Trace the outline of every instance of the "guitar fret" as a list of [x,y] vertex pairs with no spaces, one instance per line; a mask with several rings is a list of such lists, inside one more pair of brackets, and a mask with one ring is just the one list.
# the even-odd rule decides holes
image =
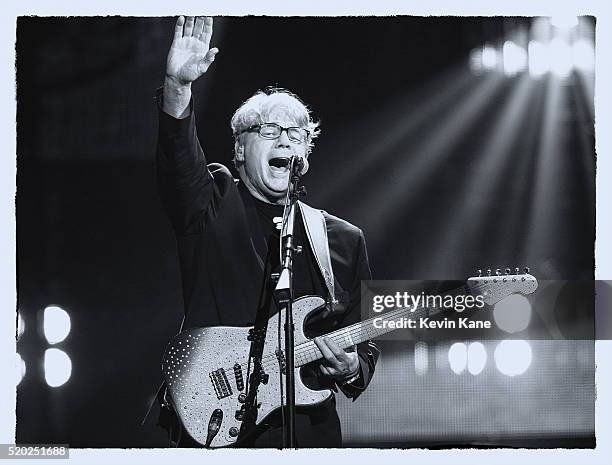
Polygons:
[[[430,309],[424,305],[411,311],[411,308],[398,308],[376,317],[371,318],[363,322],[359,322],[328,334],[326,336],[334,340],[341,348],[345,349],[365,341],[369,339],[373,339],[394,330],[388,327],[374,327],[373,322],[376,318],[380,318],[384,320],[390,320],[402,318],[406,316],[411,316],[411,318],[416,318],[436,316],[444,310],[440,308]],[[301,366],[307,363],[323,358],[321,353],[316,345],[313,341],[309,341],[296,347],[296,353],[304,354],[302,359],[296,360],[296,365]],[[456,293],[469,292],[468,288],[464,286],[447,292],[446,295],[452,295]]]

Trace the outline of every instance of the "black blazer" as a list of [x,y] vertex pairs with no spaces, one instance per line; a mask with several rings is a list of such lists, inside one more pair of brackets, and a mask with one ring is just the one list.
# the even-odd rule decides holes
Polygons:
[[[161,94],[158,99],[159,115],[159,132],[157,156],[158,180],[161,197],[176,234],[180,264],[186,320],[184,328],[208,326],[253,326],[264,279],[265,241],[258,228],[253,228],[256,213],[254,200],[243,185],[235,180],[228,169],[222,165],[207,163],[197,136],[193,106],[189,117],[181,120],[174,118],[161,111]],[[324,212],[326,221],[330,253],[336,284],[336,297],[339,302],[332,311],[326,308],[307,322],[306,329],[310,336],[326,333],[360,320],[360,282],[371,278],[363,234],[360,229],[345,221]],[[306,252],[298,255],[294,264],[295,297],[314,294],[326,297],[327,289],[314,260],[303,231],[301,220],[297,226],[296,239],[302,236]],[[357,382],[341,388],[347,396],[355,398],[366,388],[374,372],[378,351],[371,342],[358,345],[361,375]],[[306,383],[315,388],[335,388],[333,381],[321,374],[316,363],[302,375]]]

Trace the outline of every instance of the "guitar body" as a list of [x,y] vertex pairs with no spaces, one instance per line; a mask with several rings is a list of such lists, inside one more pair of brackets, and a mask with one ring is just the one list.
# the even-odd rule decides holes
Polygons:
[[[177,335],[168,346],[163,359],[162,368],[170,396],[170,400],[186,432],[196,441],[206,447],[216,448],[232,445],[251,431],[241,431],[242,420],[241,411],[245,397],[250,347],[249,328],[224,327],[190,329]],[[279,328],[284,327],[285,313],[281,312],[270,319],[267,326],[267,335],[262,357],[262,366],[265,376],[257,391],[257,414],[254,423],[258,425],[275,410],[281,407],[281,393],[285,386],[284,363],[284,331],[278,341]],[[500,270],[494,275],[471,277],[461,292],[480,297],[488,305],[493,305],[513,293],[530,294],[538,288],[537,280],[527,272],[511,274],[509,268],[503,276]],[[373,323],[381,318],[391,321],[404,317],[417,318],[423,316],[431,317],[440,314],[445,308],[409,307],[400,307],[364,321],[338,329],[326,335],[344,349],[394,330],[395,326],[377,326]],[[324,298],[316,296],[304,296],[293,303],[295,330],[295,358],[296,374],[301,366],[322,358],[321,351],[304,335],[304,323],[310,314],[325,306]],[[323,402],[332,395],[331,390],[312,390],[305,385],[297,374],[295,384],[296,406],[310,406]]]
[[[214,448],[227,446],[237,442],[242,422],[235,417],[242,405],[238,396],[245,391],[248,361],[251,342],[247,339],[250,328],[232,327],[192,328],[177,335],[168,346],[163,357],[162,369],[172,404],[186,432],[198,443]],[[268,322],[267,335],[262,358],[264,371],[268,375],[266,384],[260,384],[257,395],[258,407],[256,425],[280,407],[281,385],[284,391],[285,379],[277,359],[279,318],[282,329],[285,319],[284,311],[273,316]],[[325,300],[317,296],[305,296],[293,302],[295,329],[295,346],[308,341],[304,333],[304,323],[308,316],[325,305]],[[311,390],[303,383],[300,376],[296,376],[295,385],[296,406],[310,406],[323,402],[333,394],[330,390]],[[220,427],[208,445],[209,425],[214,412],[215,419],[220,419]],[[281,332],[281,348],[284,354],[284,332]]]

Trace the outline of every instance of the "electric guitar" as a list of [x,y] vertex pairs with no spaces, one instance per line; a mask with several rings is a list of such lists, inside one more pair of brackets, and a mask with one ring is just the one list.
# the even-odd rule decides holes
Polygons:
[[[163,358],[162,368],[171,403],[185,430],[194,440],[206,447],[218,448],[231,445],[244,437],[243,423],[249,353],[250,349],[249,327],[208,327],[190,329],[178,334],[168,345]],[[279,349],[277,338],[268,338],[265,342],[262,359],[262,368],[265,373],[263,382],[258,386],[255,425],[259,424],[274,411],[280,408],[281,391],[285,384],[283,365],[284,341]],[[380,325],[381,320],[397,320],[403,317],[417,318],[434,316],[446,310],[442,308],[429,308],[423,306],[416,308],[402,307],[379,314],[375,317],[326,334],[344,349],[394,330],[385,325]],[[484,303],[491,305],[514,293],[529,294],[537,289],[537,280],[527,272],[522,274],[513,274],[471,277],[464,288],[465,294],[482,295]],[[293,304],[295,327],[295,365],[297,374],[300,367],[323,357],[315,343],[304,336],[304,323],[310,314],[324,307],[326,301],[318,296],[306,296],[296,300]],[[323,402],[332,395],[331,389],[311,390],[296,374],[295,387],[295,406],[310,406]],[[278,318],[284,321],[284,310],[269,318],[267,334],[274,334],[278,327]],[[376,317],[378,324],[372,324]]]

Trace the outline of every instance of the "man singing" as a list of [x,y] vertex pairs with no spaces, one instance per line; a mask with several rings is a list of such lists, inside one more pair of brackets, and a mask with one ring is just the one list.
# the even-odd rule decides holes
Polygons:
[[[212,34],[212,18],[179,17],[168,57],[163,92],[159,93],[159,134],[157,160],[160,192],[177,237],[185,311],[185,328],[219,326],[253,326],[262,307],[272,316],[278,309],[268,290],[275,288],[269,272],[279,272],[279,232],[290,175],[289,159],[304,159],[303,173],[307,170],[309,157],[319,130],[303,102],[288,90],[276,89],[256,93],[239,107],[230,121],[234,137],[234,163],[240,179],[235,180],[226,166],[207,162],[196,134],[194,107],[190,85],[208,70],[220,50],[209,47]],[[302,368],[299,375],[310,388],[340,390],[349,398],[356,398],[369,385],[379,352],[371,342],[361,343],[351,350],[343,350],[329,337],[315,337],[359,321],[360,282],[371,278],[363,235],[360,229],[336,217],[303,205],[295,219],[294,242],[304,248],[293,259],[294,297],[317,295],[324,297],[329,304],[306,322],[306,331],[315,341],[324,358]],[[298,447],[341,447],[340,424],[333,396],[321,404],[296,409],[296,439]],[[249,447],[279,447],[282,443],[281,415],[278,411],[264,420],[258,429],[238,444]],[[327,249],[331,264],[330,271],[322,265],[304,211],[314,212],[321,217],[324,233],[323,249]],[[180,447],[199,447],[193,439],[184,433],[179,440]]]

